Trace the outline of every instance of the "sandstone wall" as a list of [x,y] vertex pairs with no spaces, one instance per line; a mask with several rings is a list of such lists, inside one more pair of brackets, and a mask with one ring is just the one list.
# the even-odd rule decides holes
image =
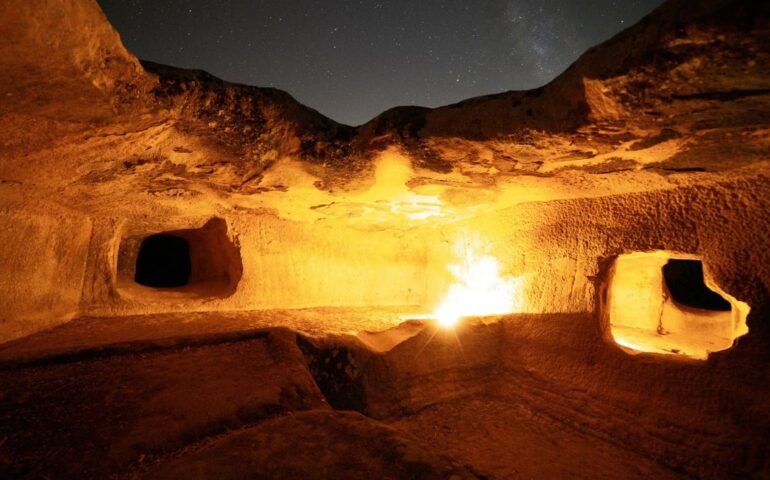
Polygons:
[[767,303],[770,286],[770,252],[767,248],[766,232],[770,231],[770,219],[766,207],[770,198],[770,176],[708,182],[694,186],[643,193],[526,204],[475,219],[465,228],[482,232],[490,239],[506,271],[516,275],[525,275],[529,313],[594,312],[597,307],[597,292],[610,261],[618,255],[638,251],[664,250],[697,255],[702,259],[707,275],[726,292],[751,305]]
[[[83,313],[95,315],[116,315],[179,311],[242,310],[320,306],[367,306],[418,305],[424,302],[426,286],[425,272],[428,262],[426,238],[414,231],[385,230],[363,231],[337,223],[329,224],[319,223],[307,225],[278,219],[270,215],[226,215],[227,234],[239,252],[242,271],[234,292],[209,292],[182,287],[174,289],[154,289],[133,284],[131,272],[118,271],[132,266],[120,267],[120,248],[138,248],[137,238],[185,228],[198,228],[209,221],[211,217],[183,217],[167,219],[116,219],[98,224],[104,229],[96,234],[106,239],[93,246],[97,251],[91,253],[99,260],[89,267],[86,291],[91,292],[84,301]],[[129,251],[125,256],[134,259]]]
[[[118,258],[122,248],[138,248],[137,238],[157,233],[202,226],[213,217],[141,218],[99,218],[89,222],[85,217],[6,214],[3,250],[30,253],[3,255],[3,280],[6,284],[5,338],[11,338],[74,314],[115,315],[179,311],[242,310],[320,306],[436,306],[453,280],[446,266],[457,261],[452,245],[465,236],[481,239],[489,253],[500,261],[502,275],[523,276],[524,313],[598,312],[600,290],[610,261],[620,254],[638,251],[666,250],[700,256],[710,278],[726,292],[754,307],[766,305],[770,283],[770,255],[761,236],[770,229],[764,205],[770,200],[770,180],[763,176],[654,192],[596,198],[524,204],[447,226],[404,229],[363,230],[335,221],[306,224],[278,219],[271,215],[225,214],[226,233],[240,257],[242,273],[233,288],[223,292],[200,290],[158,290],[133,284],[131,273],[121,273]],[[749,319],[749,328],[761,316],[759,309]],[[44,313],[44,306],[51,306],[52,312]],[[29,322],[43,322],[33,328]]]
[[78,313],[92,223],[87,217],[50,208],[47,213],[24,211],[7,211],[0,214],[0,312],[0,343],[17,338],[68,320]]

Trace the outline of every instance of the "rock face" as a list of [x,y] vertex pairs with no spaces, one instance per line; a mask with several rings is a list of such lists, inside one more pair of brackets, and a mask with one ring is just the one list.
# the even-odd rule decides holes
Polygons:
[[[1,340],[9,340],[79,315],[324,306],[434,305],[450,280],[445,268],[453,239],[466,230],[492,244],[504,269],[544,280],[528,284],[531,312],[593,311],[598,260],[634,250],[665,249],[704,256],[709,273],[738,299],[754,299],[756,294],[731,289],[735,270],[759,280],[737,288],[767,289],[769,275],[764,244],[734,230],[749,220],[755,233],[765,228],[768,93],[767,6],[761,2],[669,1],[638,24],[585,54],[561,76],[541,89],[483,97],[436,109],[396,108],[357,128],[337,124],[276,90],[229,84],[204,73],[139,62],[126,51],[94,2],[15,2],[3,8],[0,27],[14,41],[1,45],[2,77],[0,186],[3,206],[4,271],[17,272],[3,277]],[[117,260],[136,257],[142,235],[199,228],[214,217],[223,221],[229,241],[240,251],[241,280],[228,296],[132,294],[133,266]],[[657,234],[639,228],[647,216]],[[554,279],[574,277],[570,289]],[[724,255],[739,250],[744,261]]]
[[[423,428],[444,412],[454,426],[472,436],[458,412],[468,403],[497,411],[502,401],[564,445],[577,445],[585,435],[600,440],[616,463],[602,465],[601,474],[612,478],[632,463],[622,452],[633,449],[639,477],[683,474],[707,478],[768,475],[770,434],[770,251],[768,247],[770,187],[770,3],[744,0],[670,0],[633,27],[589,51],[550,84],[535,90],[486,96],[435,109],[395,107],[359,127],[339,125],[281,91],[228,83],[206,74],[141,61],[126,50],[94,0],[6,0],[0,8],[0,358],[5,362],[0,399],[4,411],[32,420],[0,430],[0,464],[15,475],[34,475],[36,443],[20,443],[4,457],[5,439],[35,438],[54,458],[61,444],[85,442],[92,436],[110,444],[136,425],[135,435],[151,430],[138,415],[106,429],[95,422],[72,438],[39,435],[53,417],[66,430],[81,417],[50,415],[44,407],[58,398],[45,385],[62,382],[62,390],[88,388],[68,383],[83,359],[96,364],[92,407],[130,412],[128,403],[115,402],[108,389],[126,390],[131,382],[162,382],[162,357],[147,362],[147,378],[107,381],[112,361],[124,372],[141,363],[145,341],[169,354],[168,363],[182,370],[168,376],[182,379],[196,363],[177,351],[179,338],[285,326],[308,335],[277,352],[268,346],[260,368],[277,369],[264,384],[277,385],[263,401],[281,408],[262,410],[236,395],[211,407],[220,413],[208,419],[186,412],[139,443],[121,446],[119,459],[103,469],[69,451],[67,472],[87,464],[95,476],[125,472],[133,466],[146,475],[179,475],[230,445],[261,445],[284,427],[319,433],[312,446],[370,429],[378,438],[358,472],[378,470],[386,457],[396,463],[391,475],[476,475],[555,474],[513,461],[498,463],[484,452]],[[617,257],[638,251],[702,261],[705,284],[727,295],[730,305],[747,305],[746,332],[731,324],[717,344],[734,346],[697,362],[666,346],[666,328],[651,329],[663,345],[657,354],[627,355],[640,349],[617,337],[607,307]],[[455,245],[476,245],[519,282],[517,314],[456,332],[465,350],[458,354],[450,337],[431,344],[425,325],[408,323],[386,333],[376,333],[437,305],[454,279],[447,266],[457,262]],[[190,251],[189,283],[171,290],[137,282],[146,238],[160,234],[182,238]],[[390,425],[330,412],[276,421],[183,455],[191,463],[142,464],[141,455],[163,455],[215,433],[296,410],[325,408],[324,400],[336,408],[354,409]],[[525,432],[494,428],[490,412],[479,412],[478,421],[504,442],[521,442]],[[237,348],[224,350],[215,366],[221,373],[248,364]],[[194,395],[175,383],[157,405],[171,419],[176,399]],[[223,392],[260,389],[229,372],[220,378]],[[462,465],[425,451],[424,444],[441,440]],[[556,462],[564,476],[588,470]],[[332,455],[323,467],[349,472]],[[140,403],[156,394],[150,391],[126,397]],[[717,331],[699,324],[688,332]],[[264,468],[264,459],[253,458],[253,469]],[[392,427],[413,432],[403,438]]]

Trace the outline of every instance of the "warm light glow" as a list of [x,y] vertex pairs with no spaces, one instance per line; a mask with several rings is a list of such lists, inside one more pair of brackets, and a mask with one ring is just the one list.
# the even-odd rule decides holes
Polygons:
[[746,318],[750,309],[749,305],[734,298],[722,290],[704,275],[704,282],[707,288],[718,294],[730,304],[731,308],[725,311],[706,310],[678,304],[667,290],[662,269],[671,258],[698,260],[695,256],[662,251],[625,254],[618,257],[613,268],[608,291],[608,307],[610,334],[615,342],[631,353],[643,352],[681,356],[701,360],[707,360],[709,353],[724,350],[733,346],[735,339],[748,333]]
[[376,183],[366,191],[358,194],[354,197],[356,201],[364,202],[381,207],[381,209],[375,209],[380,215],[384,214],[386,219],[388,213],[396,217],[403,216],[411,220],[423,221],[431,217],[436,217],[452,213],[443,209],[443,202],[435,195],[422,195],[412,192],[407,186],[408,182],[415,174],[408,158],[391,151],[386,153],[378,160],[374,176]]
[[483,245],[479,240],[473,241],[466,238],[456,244],[455,251],[460,261],[447,267],[456,280],[450,287],[442,302],[434,309],[433,316],[442,327],[449,328],[454,327],[462,317],[507,314],[521,309],[521,295],[522,277],[501,276],[499,262],[495,257],[483,253]]

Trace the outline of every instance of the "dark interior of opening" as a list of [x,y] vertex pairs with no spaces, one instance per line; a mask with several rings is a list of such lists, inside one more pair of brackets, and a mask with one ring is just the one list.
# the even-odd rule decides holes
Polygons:
[[159,288],[179,287],[189,284],[191,272],[190,249],[188,241],[178,236],[166,234],[157,234],[145,238],[142,242],[137,257],[135,273],[135,282],[145,286]]
[[704,281],[703,268],[702,264],[699,260],[677,259],[670,259],[663,269],[663,274],[667,288],[673,300],[679,304],[695,308],[719,311],[731,311],[731,304],[717,293],[709,289]]

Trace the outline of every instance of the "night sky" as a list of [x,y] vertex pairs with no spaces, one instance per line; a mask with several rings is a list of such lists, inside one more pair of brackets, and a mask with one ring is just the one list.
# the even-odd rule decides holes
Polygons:
[[142,59],[188,68],[200,68],[228,81],[284,89],[301,102],[340,122],[357,125],[396,105],[440,106],[475,96],[510,90],[535,88],[548,82],[576,60],[582,52],[630,26],[663,2],[660,0],[234,0],[98,0],[108,17],[120,33],[126,47]]

